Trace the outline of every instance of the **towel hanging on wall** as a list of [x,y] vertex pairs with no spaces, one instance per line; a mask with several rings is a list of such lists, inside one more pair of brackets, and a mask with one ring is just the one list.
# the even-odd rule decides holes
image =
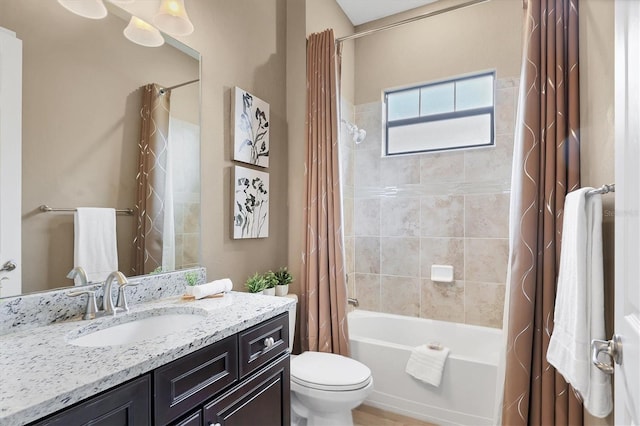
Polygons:
[[113,208],[88,208],[77,208],[74,214],[74,266],[84,268],[89,282],[103,282],[111,272],[118,270],[115,211]]
[[602,237],[602,196],[591,188],[582,188],[568,194],[565,200],[560,264],[557,287],[553,329],[547,353],[547,359],[581,396],[585,407],[592,415],[603,418],[611,412],[613,405],[612,401],[610,377],[592,364],[590,355],[591,339],[605,339],[604,308],[604,291]]

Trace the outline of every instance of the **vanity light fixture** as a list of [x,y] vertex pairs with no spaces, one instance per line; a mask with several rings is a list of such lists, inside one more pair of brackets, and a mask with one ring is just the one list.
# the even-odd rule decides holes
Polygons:
[[194,27],[187,14],[184,4],[184,0],[162,0],[158,12],[154,18],[154,24],[161,30],[169,34],[177,36],[185,36],[190,34],[194,31]]
[[145,21],[135,16],[132,16],[128,25],[124,30],[123,33],[126,38],[131,41],[142,46],[149,47],[158,47],[164,44],[165,41],[159,30],[154,27]]
[[102,0],[58,0],[58,3],[71,12],[80,16],[91,19],[101,19],[107,16],[107,10]]

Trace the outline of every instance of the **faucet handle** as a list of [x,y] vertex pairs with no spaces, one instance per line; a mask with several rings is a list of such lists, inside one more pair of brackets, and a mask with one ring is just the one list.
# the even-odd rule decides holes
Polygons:
[[83,314],[83,319],[86,320],[94,319],[98,310],[96,301],[96,297],[95,290],[89,289],[74,291],[66,294],[71,297],[75,297],[86,294],[88,295],[87,303],[84,315]]
[[139,284],[127,281],[123,283],[119,283],[117,300],[116,303],[116,310],[123,310],[127,313],[129,310],[126,295],[125,288],[131,286],[136,286]]

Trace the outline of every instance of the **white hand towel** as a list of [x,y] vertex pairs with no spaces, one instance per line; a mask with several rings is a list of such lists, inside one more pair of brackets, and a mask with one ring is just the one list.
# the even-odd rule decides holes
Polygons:
[[231,291],[233,286],[231,280],[227,278],[219,280],[217,280],[206,284],[193,286],[192,294],[196,299],[200,299],[212,295]]
[[449,353],[449,348],[443,347],[436,349],[431,348],[430,345],[422,345],[413,349],[405,369],[406,373],[420,380],[437,387],[440,385],[445,364],[447,358]]
[[115,210],[107,208],[77,208],[74,217],[74,266],[83,268],[86,272],[88,281],[93,282],[103,282],[111,272],[118,270]]
[[586,195],[591,188],[583,188],[569,193],[565,199],[561,254],[554,315],[554,326],[547,352],[547,359],[574,388],[582,397],[585,407],[593,416],[604,417],[611,412],[613,405],[612,401],[610,377],[592,365],[590,351],[591,339],[605,339],[604,316],[604,289],[602,243],[602,202],[600,194]]

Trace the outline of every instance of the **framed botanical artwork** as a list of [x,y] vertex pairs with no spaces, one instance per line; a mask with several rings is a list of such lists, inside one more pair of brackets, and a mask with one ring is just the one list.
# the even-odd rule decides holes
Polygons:
[[239,166],[234,166],[233,182],[234,190],[233,239],[260,238],[264,238],[268,237],[269,225],[269,174],[261,171]]
[[268,167],[269,163],[269,104],[257,97],[245,91],[238,87],[234,87],[233,99],[232,106],[233,122],[232,124],[234,145],[233,160],[246,163],[261,167]]

